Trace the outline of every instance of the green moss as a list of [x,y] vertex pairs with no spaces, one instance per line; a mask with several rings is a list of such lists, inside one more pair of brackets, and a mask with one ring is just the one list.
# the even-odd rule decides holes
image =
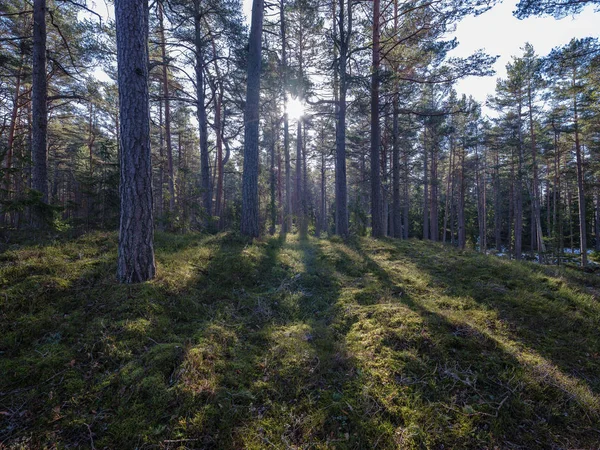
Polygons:
[[8,446],[45,447],[88,447],[91,432],[97,449],[180,445],[195,448],[409,448],[595,448],[600,417],[600,381],[598,277],[570,268],[550,268],[498,259],[427,242],[361,239],[301,240],[293,235],[249,243],[231,232],[211,236],[156,234],[157,279],[128,287],[115,283],[116,234],[96,232],[73,240],[61,239],[46,244],[18,245],[0,255],[0,392],[4,394],[0,437]]

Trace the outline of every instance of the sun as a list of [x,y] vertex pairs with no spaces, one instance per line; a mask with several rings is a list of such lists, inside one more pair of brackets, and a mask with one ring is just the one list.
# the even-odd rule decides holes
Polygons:
[[287,103],[287,111],[289,119],[293,121],[299,120],[304,114],[305,109],[304,105],[300,99],[296,98],[290,98]]

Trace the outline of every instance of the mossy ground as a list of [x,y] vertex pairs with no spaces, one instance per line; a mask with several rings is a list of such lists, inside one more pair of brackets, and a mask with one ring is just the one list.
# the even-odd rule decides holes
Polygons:
[[32,246],[15,246],[0,254],[0,445],[9,448],[304,448],[317,449],[598,448],[600,440],[600,277],[575,270],[512,262],[421,241],[311,239],[302,241],[292,234],[249,244],[229,233],[214,236],[158,234],[156,242],[158,277],[145,284],[126,286],[115,283],[116,234],[94,233],[77,239]]

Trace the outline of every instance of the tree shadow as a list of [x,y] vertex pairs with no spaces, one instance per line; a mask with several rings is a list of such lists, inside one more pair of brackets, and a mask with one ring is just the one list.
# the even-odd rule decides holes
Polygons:
[[[0,416],[9,443],[30,436],[29,445],[41,447],[50,442],[73,446],[115,447],[227,448],[507,448],[593,447],[593,393],[535,346],[518,340],[521,331],[482,300],[452,291],[454,285],[477,289],[476,281],[463,280],[469,270],[457,252],[431,262],[438,248],[381,240],[377,241],[300,240],[293,234],[250,243],[232,234],[172,238],[165,234],[157,242],[158,279],[129,287],[114,282],[116,240],[107,243],[113,254],[98,246],[69,285],[40,287],[49,314],[32,311],[30,319],[41,326],[2,362],[15,386],[0,389],[0,410],[12,413]],[[444,272],[445,261],[453,261],[454,280]],[[533,283],[540,274],[532,273],[522,283]],[[60,255],[79,257],[75,247]]]
[[[214,385],[210,392],[200,395],[188,392],[183,403],[191,402],[180,432],[195,439],[196,446],[204,448],[239,448],[277,446],[300,446],[312,442],[325,442],[332,433],[339,434],[339,425],[341,390],[350,368],[342,343],[337,342],[330,327],[331,311],[337,297],[337,286],[317,246],[312,240],[299,240],[289,234],[287,243],[282,237],[268,241],[264,257],[258,264],[260,277],[255,289],[246,289],[237,292],[236,314],[229,314],[223,324],[230,332],[227,354],[223,365],[213,365]],[[202,362],[209,360],[209,352],[204,354]],[[197,379],[189,385],[201,386]],[[247,279],[239,286],[250,286]],[[189,361],[184,363],[189,373]]]
[[[554,348],[545,351],[510,326],[498,330],[498,323],[509,320],[500,312],[498,322],[493,321],[492,302],[481,306],[473,300],[471,305],[461,297],[453,298],[447,294],[448,289],[465,283],[465,262],[459,259],[448,267],[431,267],[434,255],[427,252],[428,246],[414,242],[400,243],[389,240],[375,241],[366,249],[359,244],[355,249],[365,261],[365,271],[373,275],[380,283],[387,301],[404,304],[422,319],[425,342],[436,343],[427,356],[422,358],[423,370],[408,369],[427,380],[430,386],[410,388],[417,397],[438,405],[443,414],[453,418],[449,423],[454,427],[468,419],[472,436],[456,442],[471,446],[507,445],[511,443],[526,443],[527,448],[547,448],[568,442],[567,447],[591,445],[597,437],[589,430],[597,423],[600,404],[594,385],[566,371],[548,356],[560,351]],[[381,341],[382,351],[400,351],[400,355],[409,344],[394,336],[398,334],[393,329]],[[468,268],[473,284],[477,283],[478,273]],[[438,262],[442,265],[454,256],[445,254]],[[532,284],[538,280],[526,278],[523,282]],[[453,438],[446,436],[446,443],[458,438],[457,433]],[[426,374],[439,373],[438,378]],[[447,381],[457,382],[447,387]],[[401,327],[407,326],[405,322],[397,324]],[[431,411],[434,417],[439,411]]]
[[[597,331],[600,326],[600,305],[583,286],[598,283],[597,277],[591,276],[583,277],[579,274],[573,275],[572,271],[541,266],[526,262],[517,263],[479,254],[463,253],[437,245],[423,248],[421,255],[407,255],[410,262],[430,277],[430,285],[449,299],[448,309],[452,309],[454,300],[464,301],[466,305],[495,311],[499,320],[506,325],[506,332],[511,339],[524,345],[549,360],[567,374],[585,381],[596,394],[600,394],[600,380],[597,375],[600,368],[600,340]],[[435,252],[439,252],[443,255],[436,257]]]

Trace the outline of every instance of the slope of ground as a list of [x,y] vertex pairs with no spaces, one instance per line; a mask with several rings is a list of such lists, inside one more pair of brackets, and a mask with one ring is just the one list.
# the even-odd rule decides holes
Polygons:
[[362,239],[346,243],[337,239],[301,241],[294,235],[249,244],[233,235],[157,235],[157,279],[141,285],[123,286],[115,283],[116,235],[95,233],[73,240],[34,246],[14,246],[0,255],[0,445],[9,448],[296,448],[324,449],[401,448],[557,448],[597,448],[600,441],[600,308],[597,297],[600,277],[570,269],[561,269],[511,262],[424,242]]

